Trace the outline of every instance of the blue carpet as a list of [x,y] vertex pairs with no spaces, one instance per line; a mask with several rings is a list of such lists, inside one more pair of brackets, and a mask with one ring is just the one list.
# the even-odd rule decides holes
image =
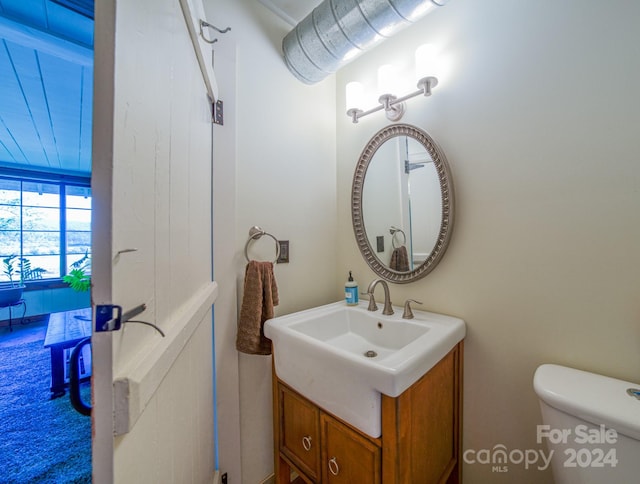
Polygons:
[[[79,414],[71,407],[68,396],[50,400],[50,351],[44,348],[41,341],[0,348],[0,484],[47,483],[59,484],[68,483],[91,483],[91,419]],[[87,386],[83,391],[85,395],[90,391]]]

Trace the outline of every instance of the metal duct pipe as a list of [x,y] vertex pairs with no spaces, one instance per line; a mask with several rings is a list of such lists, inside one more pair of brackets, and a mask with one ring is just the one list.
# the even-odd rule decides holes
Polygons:
[[283,39],[283,51],[285,63],[294,76],[305,83],[312,84],[320,81],[384,39],[389,37],[416,21],[435,7],[445,5],[448,0],[324,0]]

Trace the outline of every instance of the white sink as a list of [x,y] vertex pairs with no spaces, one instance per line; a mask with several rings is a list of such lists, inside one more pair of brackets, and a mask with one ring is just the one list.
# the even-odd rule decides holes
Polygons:
[[375,438],[381,436],[381,393],[394,397],[399,396],[447,354],[465,335],[465,323],[460,319],[443,315],[414,310],[415,319],[401,319],[402,308],[394,307],[395,314],[391,316],[382,315],[380,310],[373,312],[366,310],[367,302],[362,302],[357,306],[347,306],[343,301],[267,320],[263,331],[273,342],[276,373],[280,379],[321,407]]

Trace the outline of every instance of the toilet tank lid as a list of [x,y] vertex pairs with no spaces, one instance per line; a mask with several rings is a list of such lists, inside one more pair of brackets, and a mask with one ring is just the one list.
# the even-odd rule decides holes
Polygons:
[[536,371],[533,380],[535,392],[542,401],[559,410],[597,425],[603,424],[626,436],[640,440],[640,400],[628,394],[626,389],[633,388],[640,388],[640,384],[629,382],[584,371],[553,364],[542,364]]

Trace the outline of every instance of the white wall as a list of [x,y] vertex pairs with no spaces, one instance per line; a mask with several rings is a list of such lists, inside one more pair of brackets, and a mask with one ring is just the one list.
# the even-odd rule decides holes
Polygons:
[[[486,0],[454,0],[340,71],[337,77],[338,222],[338,266],[350,266],[363,286],[375,277],[360,256],[352,234],[349,207],[351,179],[359,153],[372,134],[388,123],[382,114],[374,114],[353,125],[343,113],[345,84],[351,80],[374,79],[376,67],[384,62],[411,61],[416,46],[429,41],[440,46],[450,68],[431,98],[410,100],[403,121],[424,128],[441,145],[451,165],[456,194],[456,220],[451,245],[439,266],[422,281],[390,288],[396,305],[411,297],[423,301],[426,309],[462,317],[467,323],[468,333],[465,344],[464,449],[482,450],[502,443],[509,449],[538,449],[535,426],[542,420],[531,384],[535,367],[548,361],[640,382],[639,270],[640,264],[640,190],[638,87],[640,70],[636,52],[640,39],[640,6],[637,2]],[[507,474],[492,473],[489,465],[473,464],[464,467],[464,483],[548,483],[552,477],[547,473],[510,464]]]
[[[235,349],[236,317],[241,300],[245,264],[244,249],[250,227],[258,225],[279,239],[290,241],[290,263],[275,265],[280,301],[275,314],[284,314],[336,300],[343,296],[333,286],[337,276],[336,246],[335,83],[333,77],[317,85],[305,86],[290,74],[281,58],[281,41],[291,27],[254,0],[211,0],[206,3],[208,21],[222,28],[230,26],[232,30],[215,43],[216,75],[221,87],[220,96],[225,104],[225,127],[214,127],[215,276],[221,287],[221,293],[215,308],[216,363],[217,367],[220,470],[229,474],[230,482],[259,483],[273,472],[271,381],[271,357],[238,354]],[[250,246],[251,257],[274,259],[275,249],[272,239],[266,237]],[[241,470],[238,461],[237,448],[241,450]]]

